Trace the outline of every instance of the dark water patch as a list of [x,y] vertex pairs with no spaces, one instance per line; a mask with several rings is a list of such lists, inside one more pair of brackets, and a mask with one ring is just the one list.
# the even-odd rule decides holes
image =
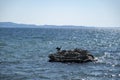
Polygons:
[[0,61],[0,63],[1,65],[6,64],[20,64],[20,61]]
[[39,78],[42,79],[48,79],[49,80],[50,78],[46,76],[42,75],[39,75]]
[[6,45],[7,47],[7,43],[5,42],[0,41],[0,49],[5,47]]
[[13,74],[2,74],[0,75],[0,79],[5,80],[30,80],[31,76],[31,75],[28,76],[27,74],[27,76],[22,73],[17,73],[17,72]]

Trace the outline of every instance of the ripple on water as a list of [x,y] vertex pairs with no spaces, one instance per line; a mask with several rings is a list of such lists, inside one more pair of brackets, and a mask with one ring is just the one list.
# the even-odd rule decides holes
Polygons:
[[8,45],[7,44],[6,42],[5,42],[0,42],[0,48],[2,48]]

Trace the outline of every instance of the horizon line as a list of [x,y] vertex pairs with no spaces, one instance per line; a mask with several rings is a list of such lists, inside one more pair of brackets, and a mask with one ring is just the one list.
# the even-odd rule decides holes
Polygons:
[[31,23],[33,24],[27,23],[15,22],[5,21],[7,22],[3,21],[0,21],[0,23],[8,23],[19,24],[28,25],[41,26],[60,26],[58,27],[63,26],[69,26],[73,27],[71,26],[80,27],[88,27],[89,29],[89,27],[102,28],[119,28],[120,26],[91,26],[79,25],[66,24],[62,25],[64,24],[37,24]]

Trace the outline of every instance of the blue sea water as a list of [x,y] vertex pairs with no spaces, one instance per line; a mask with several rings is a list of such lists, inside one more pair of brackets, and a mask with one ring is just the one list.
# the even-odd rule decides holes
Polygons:
[[[0,28],[0,80],[120,80],[120,28],[92,28],[74,29],[52,28]],[[81,63],[61,63],[57,62],[53,63],[48,62],[49,58],[48,59],[48,54],[56,52],[55,48],[58,46],[62,46],[62,49],[69,49],[80,48],[89,50],[91,54],[93,54],[99,60],[95,62],[85,63],[79,64]]]

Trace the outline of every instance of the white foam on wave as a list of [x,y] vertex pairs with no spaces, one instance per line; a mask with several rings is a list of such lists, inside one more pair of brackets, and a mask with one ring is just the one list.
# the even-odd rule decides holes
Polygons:
[[98,57],[95,58],[97,59],[96,63],[105,64],[112,65],[110,66],[114,67],[119,64],[118,59],[119,56],[117,56],[117,53],[104,52],[104,54],[102,56]]

